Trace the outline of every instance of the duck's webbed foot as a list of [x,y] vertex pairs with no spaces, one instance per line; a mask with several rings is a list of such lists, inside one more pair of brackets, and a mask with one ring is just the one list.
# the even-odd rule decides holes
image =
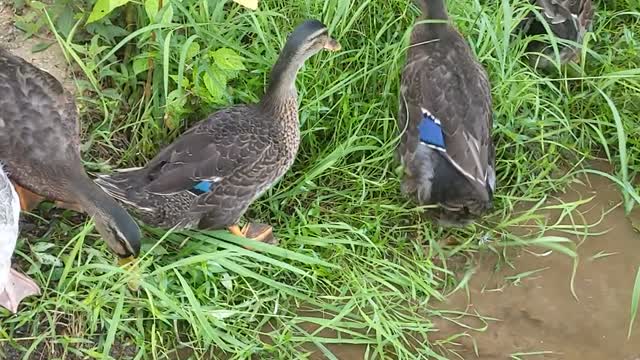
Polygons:
[[247,223],[241,230],[238,225],[231,225],[228,229],[231,233],[235,235],[270,244],[274,245],[278,245],[278,240],[273,234],[273,230],[272,226],[266,224],[258,223]]
[[249,238],[266,243],[274,245],[278,245],[278,239],[274,235],[272,226],[267,224],[257,223],[248,223],[243,227],[242,232],[244,233],[245,237]]
[[26,211],[30,211],[36,208],[41,202],[45,200],[44,197],[34,193],[29,190],[18,185],[14,183],[14,187],[19,198],[20,202],[21,210]]
[[11,268],[7,283],[4,290],[0,292],[0,305],[13,313],[17,313],[20,302],[25,298],[32,295],[40,295],[40,288],[31,278],[12,269]]

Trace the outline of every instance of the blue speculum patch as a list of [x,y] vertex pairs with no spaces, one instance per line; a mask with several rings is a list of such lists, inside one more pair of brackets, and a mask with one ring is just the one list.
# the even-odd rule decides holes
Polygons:
[[423,113],[423,117],[421,121],[418,126],[420,141],[431,147],[441,151],[446,151],[444,138],[444,134],[442,129],[440,120],[427,111]]
[[198,195],[211,191],[211,190],[213,186],[213,182],[209,180],[204,180],[199,182],[195,185],[192,187],[191,192],[196,194]]

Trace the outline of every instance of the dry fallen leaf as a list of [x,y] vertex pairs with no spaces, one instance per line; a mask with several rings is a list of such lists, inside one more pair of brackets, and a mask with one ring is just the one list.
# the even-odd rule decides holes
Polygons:
[[239,4],[252,10],[257,10],[258,6],[258,1],[260,0],[232,0],[235,2]]

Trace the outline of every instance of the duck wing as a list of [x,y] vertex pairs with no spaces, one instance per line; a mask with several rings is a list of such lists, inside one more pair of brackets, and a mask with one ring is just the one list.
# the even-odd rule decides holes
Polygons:
[[233,178],[237,181],[248,181],[264,174],[278,159],[272,139],[259,131],[257,127],[248,120],[257,116],[253,107],[242,105],[218,111],[186,132],[174,142],[159,153],[147,165],[149,181],[145,187],[146,191],[157,194],[170,194],[188,190],[194,191],[199,194],[208,192],[217,184]]
[[470,181],[484,188],[486,186],[491,142],[490,130],[492,126],[491,97],[489,82],[485,71],[475,59],[465,40],[452,28],[450,33],[440,38],[421,45],[413,46],[409,51],[408,62],[403,73],[402,82],[403,100],[410,126],[409,131],[417,132],[424,142],[430,140],[422,138],[437,130],[432,126],[432,130],[421,128],[425,118],[438,123],[443,135],[443,144],[430,144],[455,168]]
[[73,96],[65,90],[60,82],[53,76],[5,50],[0,48],[0,122],[3,126],[0,135],[0,151],[14,181],[33,192],[56,199],[61,191],[52,188],[63,184],[51,183],[50,178],[68,179],[70,173],[78,172],[74,166],[81,165],[79,136],[80,128],[76,106]]

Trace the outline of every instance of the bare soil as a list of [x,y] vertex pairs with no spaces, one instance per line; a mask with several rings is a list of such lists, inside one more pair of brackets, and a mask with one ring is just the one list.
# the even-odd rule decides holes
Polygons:
[[[627,340],[632,294],[636,274],[640,266],[640,235],[632,225],[630,218],[635,219],[639,216],[637,211],[629,218],[624,215],[619,189],[603,178],[590,175],[588,179],[589,185],[576,185],[560,198],[566,202],[596,196],[593,200],[578,209],[584,219],[574,218],[577,223],[596,224],[606,212],[613,208],[591,231],[607,233],[602,235],[588,237],[584,240],[573,238],[578,244],[579,263],[574,283],[577,300],[572,294],[570,288],[573,263],[567,256],[556,253],[546,254],[541,248],[521,252],[514,261],[514,269],[495,270],[496,258],[488,253],[483,257],[471,282],[469,300],[463,291],[450,297],[444,307],[497,319],[489,322],[486,331],[466,331],[469,336],[457,339],[458,345],[446,345],[444,352],[454,359],[457,352],[462,359],[508,359],[514,353],[544,353],[521,357],[528,359],[553,359],[600,360],[607,359],[640,360],[640,323],[636,321],[634,333]],[[439,319],[437,323],[441,333],[434,337],[444,339],[448,335],[465,331],[463,327],[449,320]],[[507,277],[539,269],[544,269],[518,282],[508,281]],[[467,316],[455,320],[482,329],[483,323],[476,318]],[[603,257],[597,254],[612,254]]]
[[58,79],[66,89],[73,91],[73,78],[71,77],[68,64],[59,46],[55,43],[44,50],[35,53],[32,51],[36,45],[43,43],[51,43],[55,42],[55,37],[48,32],[39,33],[29,38],[27,38],[25,33],[18,29],[14,25],[14,10],[10,5],[10,1],[0,0],[0,46],[23,58],[38,67],[48,72]]

